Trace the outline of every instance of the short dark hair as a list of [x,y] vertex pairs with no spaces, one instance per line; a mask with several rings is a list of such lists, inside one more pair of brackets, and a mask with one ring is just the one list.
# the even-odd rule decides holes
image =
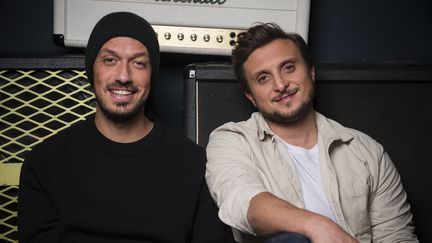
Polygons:
[[283,30],[276,23],[261,23],[251,27],[246,32],[238,33],[236,44],[232,52],[232,62],[235,74],[242,87],[245,92],[249,92],[249,89],[246,78],[244,75],[244,69],[243,65],[251,54],[253,52],[257,49],[277,39],[287,39],[292,41],[299,50],[301,55],[309,69],[313,66],[307,45],[304,39],[298,33],[288,33]]

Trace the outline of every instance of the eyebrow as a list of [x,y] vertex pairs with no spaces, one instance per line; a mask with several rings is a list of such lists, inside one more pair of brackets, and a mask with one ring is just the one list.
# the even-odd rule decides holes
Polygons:
[[287,64],[288,63],[296,63],[298,62],[298,58],[294,57],[289,57],[291,58],[288,58],[282,61],[280,65],[280,67],[281,67]]
[[[110,55],[117,56],[115,57],[121,56],[115,51],[110,49],[104,48],[99,51],[98,55],[106,53]],[[144,51],[143,52],[139,52],[134,54],[130,57],[127,59],[133,59],[139,57],[149,57],[149,53]]]

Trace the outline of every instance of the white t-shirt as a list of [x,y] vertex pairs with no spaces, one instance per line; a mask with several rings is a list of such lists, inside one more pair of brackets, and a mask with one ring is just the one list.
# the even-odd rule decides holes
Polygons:
[[291,145],[283,141],[288,151],[292,158],[297,169],[297,173],[301,182],[305,207],[305,209],[322,215],[327,217],[331,219],[336,223],[336,218],[333,211],[329,205],[324,193],[321,181],[320,170],[318,156],[318,144],[309,150],[304,148]]

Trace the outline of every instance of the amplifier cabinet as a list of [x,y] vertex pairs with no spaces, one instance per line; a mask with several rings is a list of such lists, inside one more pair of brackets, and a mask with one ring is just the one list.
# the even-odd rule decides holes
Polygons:
[[184,105],[184,129],[187,136],[198,144],[204,147],[207,145],[209,135],[212,130],[228,121],[239,121],[247,119],[254,110],[254,108],[247,99],[241,90],[240,85],[235,78],[231,65],[222,63],[217,64],[192,64],[187,66],[185,70]]
[[[432,210],[430,206],[432,202],[432,178],[429,174],[432,170],[432,156],[429,152],[431,144],[432,132],[432,70],[432,66],[390,65],[317,65],[315,87],[316,91],[315,104],[315,109],[330,118],[346,126],[365,132],[382,144],[392,159],[401,176],[411,204],[417,234],[421,242],[432,242],[432,234],[430,230]],[[187,136],[201,146],[205,147],[208,142],[208,137],[214,129],[226,122],[246,120],[254,110],[247,100],[234,76],[231,64],[212,64],[204,63],[188,65],[185,72],[184,117],[184,125]]]

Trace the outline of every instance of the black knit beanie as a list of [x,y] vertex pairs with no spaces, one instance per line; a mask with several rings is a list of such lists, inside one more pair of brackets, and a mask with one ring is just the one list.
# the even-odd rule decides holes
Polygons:
[[152,68],[151,73],[151,80],[152,82],[156,80],[158,76],[160,54],[159,45],[155,31],[147,21],[138,15],[128,12],[114,12],[116,13],[111,13],[105,16],[98,21],[92,31],[87,44],[85,58],[85,64],[86,72],[89,82],[93,85],[93,64],[100,49],[106,42],[115,37],[120,37],[120,36],[133,38],[141,42],[147,49],[149,53]]

